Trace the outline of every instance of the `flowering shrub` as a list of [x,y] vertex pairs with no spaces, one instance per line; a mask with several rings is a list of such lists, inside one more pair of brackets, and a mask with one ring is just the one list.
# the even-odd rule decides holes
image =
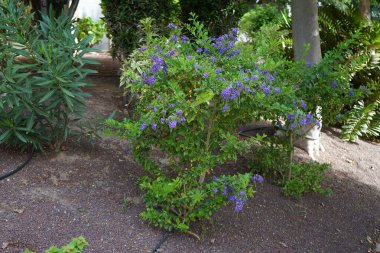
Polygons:
[[[149,176],[143,177],[140,184],[145,193],[146,210],[142,213],[142,217],[154,225],[168,229],[188,230],[191,221],[208,218],[223,205],[233,202],[235,206],[235,211],[241,211],[246,200],[253,196],[255,183],[264,180],[258,175],[244,174],[215,176],[221,174],[216,171],[217,166],[231,160],[235,161],[239,155],[249,151],[254,143],[262,141],[260,136],[244,140],[239,138],[236,130],[239,124],[261,118],[271,120],[274,124],[281,118],[285,119],[290,115],[294,116],[293,120],[285,123],[286,127],[296,130],[306,124],[316,123],[314,118],[292,104],[296,101],[294,89],[268,71],[261,69],[251,47],[236,44],[237,28],[217,38],[209,38],[201,23],[194,21],[194,25],[184,25],[191,35],[191,39],[182,34],[180,28],[173,24],[168,24],[172,31],[169,38],[155,38],[151,36],[147,43],[135,51],[132,58],[125,64],[122,80],[123,85],[139,96],[135,112],[135,119],[126,119],[122,122],[108,121],[109,125],[120,134],[128,137],[133,141],[130,149],[137,161],[149,172]],[[157,155],[166,158],[158,161]],[[127,66],[135,66],[134,71]]]

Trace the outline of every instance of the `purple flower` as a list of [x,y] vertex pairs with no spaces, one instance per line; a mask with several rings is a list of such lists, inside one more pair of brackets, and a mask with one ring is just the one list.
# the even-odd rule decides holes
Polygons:
[[310,61],[306,61],[306,64],[304,64],[308,67],[310,67],[312,65]]
[[251,180],[255,181],[259,183],[262,183],[264,179],[263,178],[261,175],[257,174],[255,174],[255,175],[251,177]]
[[172,23],[171,22],[170,24],[169,22],[168,27],[175,29],[178,27],[174,24]]
[[164,124],[165,122],[165,118],[161,118],[160,120],[161,124]]
[[245,204],[245,200],[243,199],[238,199],[240,200],[236,200],[235,203],[235,212],[241,212],[243,208],[244,202]]
[[141,124],[140,129],[141,131],[145,129],[146,127],[146,122],[145,121]]
[[228,100],[229,99],[232,92],[232,88],[233,87],[229,86],[227,88],[222,91],[221,95],[224,100]]
[[177,116],[182,115],[183,111],[181,110],[177,110],[176,114]]
[[293,121],[295,119],[295,115],[292,114],[288,115],[288,119],[287,117],[288,121]]
[[222,193],[223,195],[227,196],[228,192],[227,193],[228,189],[226,185],[224,185]]
[[203,75],[204,78],[208,78],[209,76],[207,72],[204,72]]
[[251,78],[252,81],[254,81],[259,78],[258,77],[257,75],[253,75]]
[[197,72],[198,70],[198,63],[194,63],[194,67]]
[[337,87],[338,85],[336,81],[333,81],[331,84],[332,87]]
[[276,87],[275,89],[274,87],[274,91],[277,95],[280,94],[280,88]]
[[131,83],[134,84],[137,82],[135,80],[131,80]]
[[224,105],[222,109],[222,110],[224,113],[227,112],[230,108],[228,105]]
[[355,95],[353,91],[351,89],[348,94],[351,98],[352,97]]
[[237,99],[237,98],[240,94],[239,90],[235,89],[234,89],[231,94],[230,98],[228,99],[233,100]]
[[306,118],[302,118],[300,121],[300,125],[305,126],[307,123],[307,119]]
[[245,194],[245,192],[244,191],[240,191],[239,194],[239,196],[244,196]]
[[202,48],[197,48],[196,52],[199,53],[201,53],[202,52]]
[[174,121],[170,121],[169,124],[169,128],[174,129],[176,127],[177,123],[177,121],[173,120]]
[[215,74],[217,74],[222,72],[221,68],[217,68],[215,72],[217,73]]
[[341,118],[341,114],[337,114],[336,117],[336,119],[340,119]]
[[151,109],[152,107],[153,106],[149,105],[148,104],[147,109]]
[[171,108],[175,107],[175,104],[171,103],[169,104],[169,108]]
[[124,147],[123,146],[123,151],[126,155],[127,154],[130,152],[130,147],[128,146]]
[[179,38],[178,37],[177,35],[173,35],[169,40],[171,42],[177,42]]
[[318,121],[316,121],[316,124],[319,130],[321,127],[321,123]]
[[216,188],[213,189],[214,194],[216,194],[218,191],[218,189]]
[[152,123],[151,126],[151,127],[154,131],[155,129],[156,131],[157,125],[156,123]]
[[219,181],[219,179],[215,176],[212,177],[214,181]]
[[189,38],[187,36],[183,35],[181,36],[182,42],[190,41],[189,40]]
[[210,61],[214,63],[216,62],[216,58],[214,57],[210,57]]
[[245,76],[244,79],[244,81],[249,81],[250,80],[249,77]]
[[238,32],[238,28],[232,28],[232,30],[231,30],[233,34],[237,34]]
[[153,112],[156,112],[157,111],[157,107],[154,107],[153,110]]
[[141,51],[144,51],[148,49],[146,48],[148,47],[144,46],[138,49]]
[[298,124],[294,123],[290,125],[290,130],[292,130],[292,131],[296,129],[297,125]]
[[304,100],[302,100],[301,99],[300,104],[303,109],[306,109],[307,106]]
[[153,75],[143,80],[143,84],[147,84],[152,85],[155,83],[155,76]]
[[192,60],[194,58],[190,55],[189,55],[185,57],[189,60]]
[[269,95],[271,92],[270,86],[267,86],[263,88],[263,91],[265,95]]
[[178,122],[182,123],[180,122],[186,122],[186,118],[185,117],[181,117]]
[[163,115],[166,114],[167,111],[166,110],[162,110],[161,112]]

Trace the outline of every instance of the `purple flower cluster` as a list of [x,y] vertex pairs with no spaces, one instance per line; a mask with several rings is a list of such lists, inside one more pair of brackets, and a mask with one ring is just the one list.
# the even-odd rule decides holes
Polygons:
[[305,115],[296,114],[290,114],[287,119],[290,124],[289,127],[290,130],[295,130],[299,124],[302,127],[309,125],[316,124],[320,129],[320,122],[314,119],[312,115],[310,113]]
[[260,183],[262,183],[264,180],[262,176],[258,174],[256,174],[250,178],[252,179],[250,180]]
[[153,65],[150,70],[151,73],[156,73],[160,71],[162,69],[166,75],[168,67],[165,62],[164,59],[158,56],[156,56],[152,55],[151,58]]
[[236,28],[234,28],[231,33],[227,34],[225,34],[217,38],[211,38],[211,41],[215,41],[211,45],[218,50],[217,51],[221,54],[224,55],[229,58],[234,56],[240,54],[240,50],[234,50],[235,45],[234,43],[237,39],[235,31]]
[[152,85],[156,82],[156,79],[154,75],[152,75],[146,78],[143,78],[143,84],[147,84]]

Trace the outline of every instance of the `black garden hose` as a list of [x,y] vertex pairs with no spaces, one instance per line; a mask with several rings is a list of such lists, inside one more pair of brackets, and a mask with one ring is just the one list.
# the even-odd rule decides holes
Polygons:
[[168,238],[171,232],[172,231],[167,230],[165,234],[164,234],[162,238],[152,251],[152,253],[156,253],[158,250],[162,245]]
[[22,164],[12,171],[11,171],[0,176],[0,181],[1,181],[9,177],[23,169],[31,160],[32,159],[34,154],[34,150],[33,149],[26,161],[22,163]]
[[261,130],[274,129],[272,128],[276,129],[275,127],[271,126],[257,126],[255,127],[250,128],[243,130],[239,131],[238,134],[239,135],[244,137],[248,137],[249,138],[254,136],[247,134],[245,133],[247,132]]

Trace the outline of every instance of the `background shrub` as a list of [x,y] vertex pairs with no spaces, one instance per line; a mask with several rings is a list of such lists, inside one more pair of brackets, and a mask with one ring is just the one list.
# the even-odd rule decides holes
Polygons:
[[191,13],[194,13],[198,18],[198,20],[204,24],[209,32],[211,36],[216,36],[227,33],[231,28],[236,27],[239,20],[248,6],[248,1],[236,0],[179,0],[181,11],[181,16],[180,18],[182,22],[187,22],[191,17]]
[[74,20],[74,24],[78,27],[77,39],[80,41],[84,40],[87,36],[91,36],[90,46],[93,46],[99,43],[100,43],[104,36],[105,32],[105,25],[103,20],[100,20],[96,22],[89,17],[84,17],[82,18],[78,18]]
[[170,20],[175,19],[178,10],[178,6],[175,1],[159,0],[102,0],[101,5],[102,11],[106,25],[108,36],[112,38],[111,43],[111,50],[112,56],[121,58],[125,57],[133,51],[137,46],[142,36],[139,32],[138,25],[141,19],[149,17],[154,18],[160,31],[163,31]]
[[81,88],[90,85],[82,80],[93,71],[83,68],[84,64],[95,62],[83,58],[84,54],[92,50],[87,48],[91,37],[76,43],[77,31],[72,24],[71,19],[65,16],[54,18],[42,14],[42,20],[33,24],[33,13],[28,14],[25,8],[22,4],[15,5],[12,0],[7,0],[0,8],[0,136],[0,142],[23,147],[31,145],[36,149],[42,150],[47,144],[58,149],[71,133],[70,124],[83,118],[85,107],[84,100],[89,95],[83,92]]

